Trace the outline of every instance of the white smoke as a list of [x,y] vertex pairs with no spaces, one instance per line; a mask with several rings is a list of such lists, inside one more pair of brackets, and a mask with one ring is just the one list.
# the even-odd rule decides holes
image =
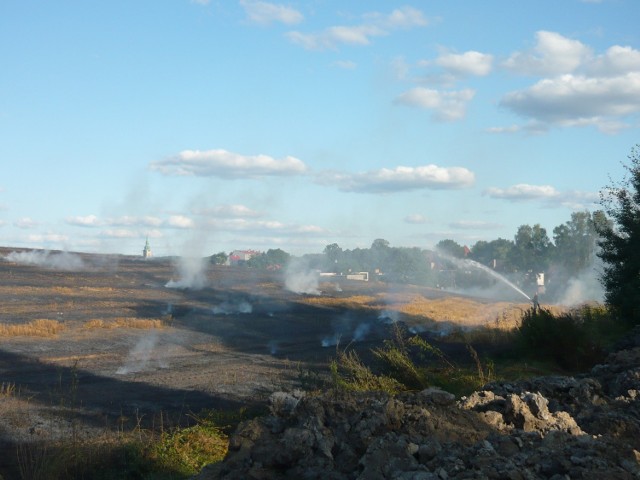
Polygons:
[[334,346],[338,344],[340,340],[341,336],[338,332],[334,334],[323,338],[321,342],[321,346],[324,347]]
[[229,302],[225,301],[220,304],[213,307],[212,311],[214,315],[221,314],[226,315],[239,313],[242,314],[248,314],[252,313],[252,306],[249,302],[245,301],[235,302]]
[[567,287],[559,301],[560,305],[573,306],[585,303],[590,301],[594,301],[602,303],[604,298],[604,290],[597,277],[596,271],[586,271],[577,277],[570,278],[567,283]]
[[268,348],[271,355],[273,355],[277,354],[279,349],[279,345],[277,341],[273,340],[272,339],[269,343],[268,341]]
[[125,361],[125,364],[116,370],[116,374],[123,375],[141,372],[155,366],[157,368],[167,368],[166,362],[161,358],[156,355],[156,346],[158,342],[158,334],[152,333],[139,340],[129,353]]
[[320,295],[319,284],[319,272],[316,270],[310,269],[308,265],[304,260],[298,259],[292,259],[287,266],[285,273],[285,285],[286,289],[295,293],[302,294]]
[[352,340],[355,341],[363,341],[369,333],[371,329],[371,325],[367,323],[360,323],[356,328],[353,334]]
[[204,288],[207,283],[206,273],[207,259],[200,257],[180,257],[176,265],[178,272],[179,279],[177,280],[172,279],[164,286],[168,288],[183,289],[191,289],[198,290]]
[[400,312],[393,310],[383,310],[378,316],[378,320],[386,324],[394,324],[400,320]]
[[84,262],[80,256],[68,252],[52,253],[48,251],[41,251],[34,250],[30,251],[12,252],[2,258],[7,261],[24,265],[34,265],[56,270],[73,271],[81,270],[85,268]]

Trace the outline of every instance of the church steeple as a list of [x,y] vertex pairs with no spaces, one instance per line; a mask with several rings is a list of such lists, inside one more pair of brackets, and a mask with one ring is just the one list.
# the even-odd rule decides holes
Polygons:
[[142,254],[143,258],[149,258],[152,256],[152,252],[149,244],[148,237],[147,235],[146,241]]

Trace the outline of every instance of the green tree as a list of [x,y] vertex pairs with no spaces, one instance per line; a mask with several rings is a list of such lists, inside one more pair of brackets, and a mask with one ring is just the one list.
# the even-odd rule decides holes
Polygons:
[[543,271],[548,267],[550,258],[549,257],[550,249],[553,247],[545,229],[536,223],[533,227],[529,225],[520,225],[514,239],[514,247],[511,253],[511,261],[513,265],[521,271],[526,272],[530,271],[534,273]]
[[247,266],[254,268],[265,269],[280,268],[286,265],[290,258],[290,254],[280,249],[270,249],[265,253],[260,253],[250,258],[247,262]]
[[613,183],[601,190],[601,203],[607,216],[612,222],[597,222],[596,227],[601,238],[598,243],[600,248],[598,255],[605,264],[601,279],[605,292],[605,302],[625,323],[636,324],[640,316],[640,149],[638,144],[629,155],[630,164],[624,165],[626,172],[624,178],[618,183]]
[[211,263],[218,265],[222,265],[226,263],[227,262],[228,256],[224,251],[220,252],[210,256],[210,259]]
[[449,239],[445,239],[438,242],[435,247],[436,251],[445,255],[448,255],[455,258],[464,258],[464,247],[459,244],[453,240]]
[[592,264],[595,257],[598,236],[594,219],[596,215],[592,216],[588,211],[572,213],[571,220],[562,225],[555,227],[553,231],[555,250],[555,261],[559,264],[565,267],[567,275],[569,276],[578,274]]
[[326,246],[325,247],[323,252],[326,257],[326,267],[328,271],[336,272],[336,273],[340,271],[340,262],[342,258],[343,254],[342,248],[336,243],[333,243]]
[[514,248],[514,242],[506,239],[499,238],[490,242],[484,241],[479,241],[474,244],[471,250],[471,258],[476,261],[501,272],[508,272],[512,271],[510,259],[512,249]]

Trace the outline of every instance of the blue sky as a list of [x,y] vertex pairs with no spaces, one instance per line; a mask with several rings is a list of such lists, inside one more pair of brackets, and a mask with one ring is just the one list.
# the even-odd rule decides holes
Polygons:
[[344,248],[369,247],[375,238],[385,238],[394,246],[431,247],[446,237],[471,246],[478,240],[512,239],[520,225],[541,223],[551,238],[553,228],[569,220],[573,211],[598,209],[598,191],[624,174],[622,164],[639,140],[640,114],[640,4],[637,0],[435,1],[406,2],[203,0],[112,0],[108,2],[3,0],[0,6],[0,245],[139,255],[147,236],[156,255],[210,254],[235,249],[281,248],[293,254],[321,252],[326,244],[337,243]]

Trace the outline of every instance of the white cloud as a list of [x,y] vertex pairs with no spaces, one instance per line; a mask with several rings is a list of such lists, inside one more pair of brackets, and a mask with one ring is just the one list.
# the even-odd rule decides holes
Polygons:
[[569,208],[576,211],[585,210],[589,210],[595,208],[599,202],[599,194],[594,192],[569,191],[565,192],[561,192],[549,185],[539,185],[517,184],[504,189],[492,187],[483,192],[492,198],[503,199],[515,202],[524,201],[542,201],[545,206],[551,208],[562,207]]
[[78,216],[70,217],[66,218],[66,223],[73,225],[85,227],[94,227],[102,225],[102,223],[96,215],[91,214],[86,216]]
[[15,226],[22,229],[29,229],[37,227],[40,224],[29,217],[24,217],[19,219],[14,222],[14,226]]
[[528,89],[507,93],[501,101],[501,105],[520,115],[532,118],[538,121],[565,126],[602,125],[604,129],[611,126],[611,120],[607,117],[620,117],[640,112],[640,72],[633,72],[622,76],[612,77],[592,78],[568,74],[550,79],[543,79]]
[[341,45],[361,46],[370,45],[372,37],[386,36],[395,30],[426,26],[428,21],[422,12],[412,7],[403,7],[393,11],[389,14],[371,13],[364,16],[365,22],[357,25],[347,26],[331,26],[320,32],[312,33],[305,33],[297,31],[288,32],[286,35],[290,41],[309,50],[319,50],[334,49]]
[[586,65],[585,70],[588,74],[604,77],[623,75],[630,72],[640,72],[640,51],[627,46],[616,46],[609,47],[605,53],[596,57]]
[[598,192],[592,192],[570,191],[568,192],[564,192],[560,194],[557,200],[558,204],[564,207],[577,211],[591,210],[596,208],[599,205],[600,197]]
[[582,65],[592,54],[591,49],[578,41],[567,38],[556,32],[538,31],[536,35],[536,44],[533,49],[523,52],[515,52],[503,63],[503,67],[514,72],[529,75],[552,75],[563,74],[572,72]]
[[443,91],[421,87],[416,87],[401,94],[395,99],[395,103],[410,106],[433,110],[435,119],[443,121],[453,121],[462,119],[466,114],[466,108],[467,104],[475,95],[475,91],[471,89],[467,89],[455,91]]
[[450,73],[456,76],[486,76],[491,72],[493,60],[493,55],[485,54],[475,51],[469,51],[462,54],[445,54],[440,56],[435,63]]
[[[575,127],[594,126],[604,133],[613,134],[629,127],[626,117],[640,113],[640,51],[628,46],[611,45],[604,54],[594,55],[589,47],[576,40],[568,39],[557,33],[542,31],[537,33],[537,44],[533,51],[514,54],[502,65],[520,73],[545,76],[534,84],[526,88],[507,93],[500,101],[500,105],[531,121],[522,130],[533,133],[541,133],[552,127]],[[499,127],[492,132],[501,132]]]
[[427,221],[426,217],[420,214],[410,214],[404,218],[405,223],[412,224],[425,224]]
[[515,124],[507,127],[490,127],[485,130],[489,133],[498,134],[503,134],[516,133],[522,130],[522,126],[521,128],[520,126]]
[[173,228],[187,229],[195,227],[194,221],[190,218],[183,215],[172,215],[167,219],[166,225]]
[[553,187],[548,185],[517,184],[504,189],[493,187],[487,189],[484,193],[493,198],[499,198],[514,201],[519,201],[537,199],[547,199],[559,196],[559,192]]
[[353,174],[345,173],[326,172],[317,179],[320,184],[335,186],[342,191],[364,193],[387,193],[423,189],[453,189],[469,187],[475,182],[475,175],[467,169],[462,167],[441,167],[434,165],[408,167],[400,166],[393,169],[384,168],[379,170]]
[[388,15],[375,12],[376,13],[371,13],[365,14],[364,18],[369,22],[389,30],[404,29],[427,26],[429,22],[423,13],[417,9],[409,6],[405,6],[394,10]]
[[327,231],[323,228],[315,225],[306,225],[288,224],[283,222],[272,220],[258,220],[242,218],[237,218],[233,219],[211,219],[208,223],[209,227],[214,227],[216,231],[241,232],[256,235],[272,234],[285,235],[326,235]]
[[203,151],[195,150],[185,150],[176,155],[165,160],[151,163],[149,168],[166,175],[191,176],[212,176],[231,179],[236,178],[256,178],[266,176],[283,176],[303,174],[306,170],[306,165],[300,160],[291,156],[278,160],[266,155],[247,156],[220,149]]
[[298,10],[283,5],[260,1],[248,0],[240,0],[240,3],[251,22],[263,25],[267,25],[275,22],[279,22],[287,25],[291,25],[299,23],[303,21],[304,17]]

